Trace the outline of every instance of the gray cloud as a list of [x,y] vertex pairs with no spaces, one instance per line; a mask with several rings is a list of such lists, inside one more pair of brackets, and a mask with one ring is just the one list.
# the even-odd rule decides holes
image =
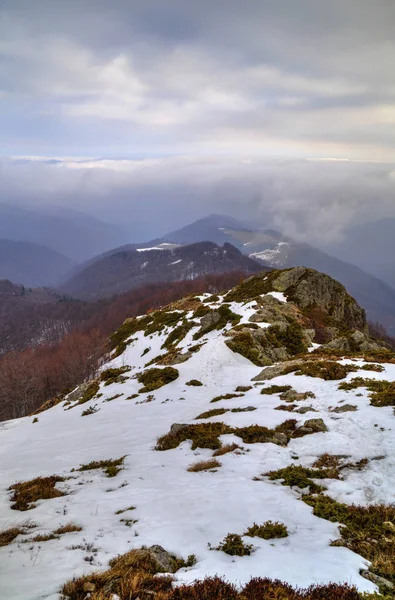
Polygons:
[[[394,214],[395,85],[393,80],[395,15],[394,0],[334,0],[325,3],[314,0],[203,0],[194,3],[183,0],[67,0],[0,0],[0,156],[31,156],[25,161],[0,160],[1,201],[29,204],[59,204],[94,212],[105,219],[127,224],[131,239],[150,237],[213,211],[248,217],[314,243],[339,239],[348,224]],[[84,162],[65,160],[52,164],[30,159],[34,157],[92,157]],[[307,159],[346,157],[350,163]]]
[[44,162],[36,159],[13,160],[7,159],[0,160],[0,178],[4,197],[8,202],[23,203],[32,206],[57,204],[92,213],[105,220],[118,223],[127,231],[132,242],[154,237],[213,212],[220,212],[251,221],[263,227],[273,227],[299,239],[318,245],[328,244],[341,238],[348,225],[395,215],[394,197],[395,187],[395,169],[391,164],[293,159],[255,159],[204,157],[175,157],[140,160],[64,160]]
[[204,0],[197,2],[149,0],[71,0],[62,4],[53,0],[0,0],[0,125],[2,132],[1,154],[50,154],[134,156],[222,154],[268,156],[347,156],[352,158],[391,160],[395,138],[395,86],[393,81],[395,6],[392,0],[335,0],[326,3],[313,0],[245,0]]

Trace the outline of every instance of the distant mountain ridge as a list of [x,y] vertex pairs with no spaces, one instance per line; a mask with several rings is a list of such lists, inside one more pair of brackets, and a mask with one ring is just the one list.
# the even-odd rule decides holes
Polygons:
[[274,268],[288,268],[298,266],[304,266],[324,272],[341,282],[347,289],[364,307],[367,311],[369,320],[381,322],[391,334],[395,334],[395,290],[385,282],[356,266],[334,257],[306,243],[296,241],[276,230],[254,228],[248,223],[225,216],[219,215],[211,215],[195,222],[185,227],[146,244],[175,243],[187,242],[189,237],[195,240],[200,234],[211,241],[225,240],[237,248],[251,259]]
[[75,262],[81,262],[117,245],[126,241],[126,234],[114,225],[109,225],[89,215],[70,210],[50,207],[46,209],[28,209],[0,202],[0,238],[43,245],[60,253]]
[[119,294],[139,286],[150,283],[194,279],[203,275],[239,271],[249,275],[265,270],[265,265],[261,265],[244,255],[236,248],[226,242],[222,248],[210,240],[183,246],[170,245],[170,249],[166,244],[127,250],[121,249],[107,254],[90,263],[73,277],[59,288],[60,292],[86,300],[93,300]]
[[0,239],[0,279],[8,279],[18,284],[22,284],[28,287],[54,286],[58,284],[70,274],[76,263],[71,259],[52,249],[41,245],[28,242],[5,239]]

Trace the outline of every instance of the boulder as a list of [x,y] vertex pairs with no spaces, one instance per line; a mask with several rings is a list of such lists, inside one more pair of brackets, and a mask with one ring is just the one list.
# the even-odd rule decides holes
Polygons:
[[312,432],[324,432],[328,431],[327,427],[324,422],[323,419],[319,418],[317,419],[310,419],[306,421],[303,425],[303,427],[307,429],[312,430]]
[[331,412],[336,413],[341,413],[357,411],[358,410],[357,406],[348,404],[344,404],[344,405],[336,407],[336,408],[331,411]]
[[205,332],[205,331],[209,330],[219,322],[221,317],[218,311],[212,310],[211,311],[202,317],[200,321],[201,328],[201,332]]
[[277,377],[285,373],[291,367],[296,366],[300,364],[300,360],[292,360],[271,366],[269,366],[264,369],[257,375],[251,381],[264,381],[272,379]]
[[310,398],[315,398],[315,394],[309,391],[304,393],[299,393],[295,390],[292,389],[287,391],[280,394],[280,399],[285,401],[286,402],[291,402],[304,400]]
[[177,433],[182,430],[188,426],[187,424],[180,424],[176,423],[170,426],[170,433],[176,434]]
[[165,572],[174,572],[174,564],[175,562],[174,557],[167,552],[164,548],[159,545],[152,545],[148,550],[150,555],[156,562],[158,566],[160,571]]

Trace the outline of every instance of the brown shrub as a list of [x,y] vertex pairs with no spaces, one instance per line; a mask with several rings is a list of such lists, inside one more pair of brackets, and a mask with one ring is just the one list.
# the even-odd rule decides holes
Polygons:
[[192,585],[184,585],[176,588],[167,596],[167,600],[238,600],[240,597],[238,592],[234,585],[227,582],[217,577],[207,578]]

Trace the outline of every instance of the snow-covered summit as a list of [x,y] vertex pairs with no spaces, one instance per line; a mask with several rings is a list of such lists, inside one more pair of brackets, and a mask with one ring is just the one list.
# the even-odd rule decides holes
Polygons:
[[[379,344],[368,337],[364,312],[338,283],[312,270],[297,268],[250,278],[226,294],[189,297],[137,319],[128,320],[111,338],[112,350],[96,380],[86,383],[38,416],[0,423],[0,451],[3,458],[0,491],[0,530],[18,527],[22,530],[12,541],[0,549],[0,597],[18,600],[58,599],[61,587],[69,579],[107,568],[109,560],[132,549],[160,545],[176,556],[196,555],[196,563],[176,572],[176,582],[189,582],[216,574],[240,586],[258,576],[282,580],[299,587],[332,582],[348,582],[362,591],[375,591],[375,583],[360,574],[369,570],[369,559],[350,544],[331,544],[341,537],[338,523],[315,515],[314,501],[321,496],[345,505],[391,504],[394,500],[393,488],[395,439],[392,430],[394,417],[391,406],[375,403],[365,381],[395,381],[395,364],[389,363]],[[57,475],[59,496],[29,500],[22,513],[12,484]],[[249,556],[232,556],[216,548],[229,532],[241,535],[253,548]],[[270,540],[245,534],[249,527],[270,521],[284,524],[288,535]],[[307,486],[290,484],[275,473],[292,465],[296,468],[313,469]],[[328,454],[336,466],[331,471],[315,466]],[[372,367],[363,356],[384,356],[382,365]],[[339,387],[357,377],[365,378],[359,387]],[[93,462],[116,461],[108,473]],[[196,463],[215,460],[214,467],[200,470]],[[75,531],[56,534],[59,529],[72,523]],[[330,347],[331,361],[325,359],[325,347]]]

